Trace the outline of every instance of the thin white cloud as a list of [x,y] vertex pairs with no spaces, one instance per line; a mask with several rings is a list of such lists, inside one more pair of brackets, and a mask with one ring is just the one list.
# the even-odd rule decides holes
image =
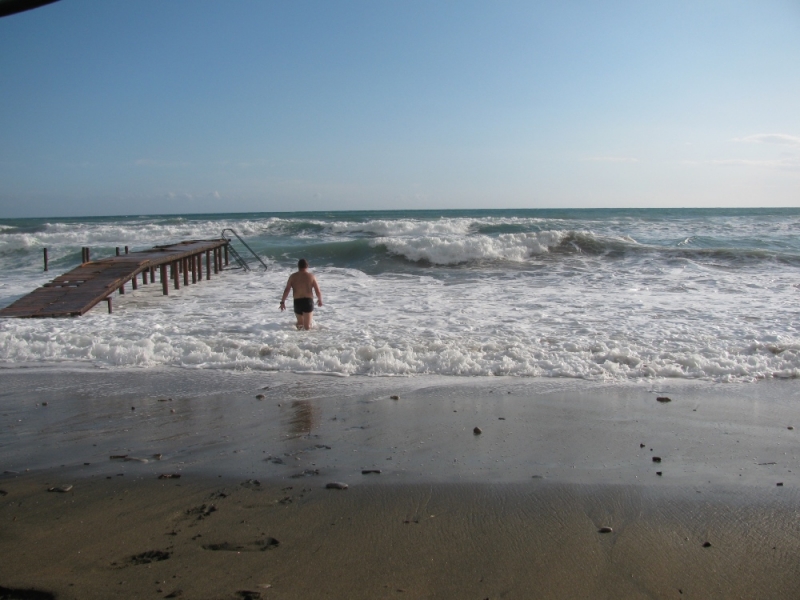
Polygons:
[[735,142],[756,143],[777,144],[784,145],[800,145],[800,137],[784,134],[756,134],[740,138],[733,138]]
[[145,158],[137,159],[134,164],[137,166],[154,167],[164,168],[165,167],[171,168],[176,167],[186,167],[190,166],[190,163],[185,161],[162,161],[151,159]]
[[599,156],[595,157],[589,157],[584,160],[596,162],[604,162],[627,163],[634,163],[639,162],[639,159],[631,157],[605,156]]
[[713,160],[709,161],[710,164],[718,166],[758,167],[761,168],[784,169],[800,169],[800,158],[794,157],[787,157],[787,158],[772,160],[733,159],[727,159]]

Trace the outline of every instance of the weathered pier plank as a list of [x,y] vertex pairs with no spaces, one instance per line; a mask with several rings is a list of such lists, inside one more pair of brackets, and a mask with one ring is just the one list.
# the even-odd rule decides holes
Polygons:
[[[125,283],[132,282],[133,290],[138,288],[137,276],[142,273],[142,284],[155,283],[155,273],[160,271],[163,294],[169,294],[169,279],[173,280],[175,289],[179,289],[179,273],[183,272],[183,284],[188,285],[188,268],[195,272],[194,264],[202,268],[202,254],[206,255],[206,279],[210,279],[211,272],[210,263],[212,253],[214,257],[214,273],[222,268],[222,250],[230,241],[224,238],[211,240],[192,240],[164,246],[157,246],[146,251],[128,253],[99,260],[86,262],[37,289],[8,306],[0,310],[0,317],[37,318],[75,316],[83,315],[100,302],[108,300],[110,313],[112,295],[117,291],[125,293]],[[198,281],[194,275],[191,283]]]

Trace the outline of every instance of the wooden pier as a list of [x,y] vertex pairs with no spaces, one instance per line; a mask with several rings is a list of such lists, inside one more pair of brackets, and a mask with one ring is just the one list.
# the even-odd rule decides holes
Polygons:
[[128,253],[108,258],[86,262],[23,297],[0,311],[0,317],[38,318],[74,316],[83,315],[103,300],[108,303],[108,311],[112,312],[112,298],[115,292],[125,294],[125,287],[129,282],[134,290],[138,288],[140,276],[142,285],[155,283],[158,274],[163,294],[168,295],[171,281],[174,289],[201,281],[205,275],[206,281],[229,264],[229,239],[222,239],[185,241],[175,244],[155,247],[144,251]]

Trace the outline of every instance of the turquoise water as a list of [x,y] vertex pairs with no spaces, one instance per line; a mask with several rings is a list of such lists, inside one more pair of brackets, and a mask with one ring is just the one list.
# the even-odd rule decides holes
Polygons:
[[[396,375],[416,374],[557,376],[610,379],[681,377],[750,381],[775,377],[796,377],[800,366],[800,321],[796,305],[800,251],[800,209],[670,209],[379,211],[296,213],[265,213],[0,220],[0,306],[4,306],[58,273],[42,274],[42,247],[48,247],[52,271],[65,271],[78,264],[81,246],[91,246],[93,259],[113,255],[116,246],[129,246],[133,251],[182,240],[218,237],[223,228],[233,227],[268,263],[270,271],[231,272],[217,282],[181,291],[183,304],[161,301],[144,291],[119,299],[111,331],[106,316],[94,313],[82,318],[80,328],[68,320],[37,322],[4,321],[0,325],[0,360],[12,365],[67,360],[116,367],[167,365],[198,368],[303,370],[341,374]],[[316,331],[298,339],[285,315],[269,311],[299,257],[308,258],[326,294],[326,306],[318,311]],[[222,334],[213,322],[236,323]],[[201,318],[182,314],[180,307],[191,307]],[[93,330],[91,340],[79,331]]]

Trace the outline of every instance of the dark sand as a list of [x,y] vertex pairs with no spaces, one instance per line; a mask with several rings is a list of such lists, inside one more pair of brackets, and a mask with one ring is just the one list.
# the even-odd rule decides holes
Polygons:
[[[59,598],[627,598],[800,598],[800,520],[797,516],[800,465],[796,429],[800,400],[795,382],[736,385],[664,382],[626,386],[559,380],[411,378],[345,378],[284,374],[244,374],[159,370],[62,372],[1,370],[0,492],[0,588],[43,591]],[[346,490],[325,489],[334,480],[349,484]],[[46,491],[62,484],[74,486],[66,493]],[[181,474],[179,479],[158,479],[158,474]],[[0,598],[25,597],[0,590]]]

